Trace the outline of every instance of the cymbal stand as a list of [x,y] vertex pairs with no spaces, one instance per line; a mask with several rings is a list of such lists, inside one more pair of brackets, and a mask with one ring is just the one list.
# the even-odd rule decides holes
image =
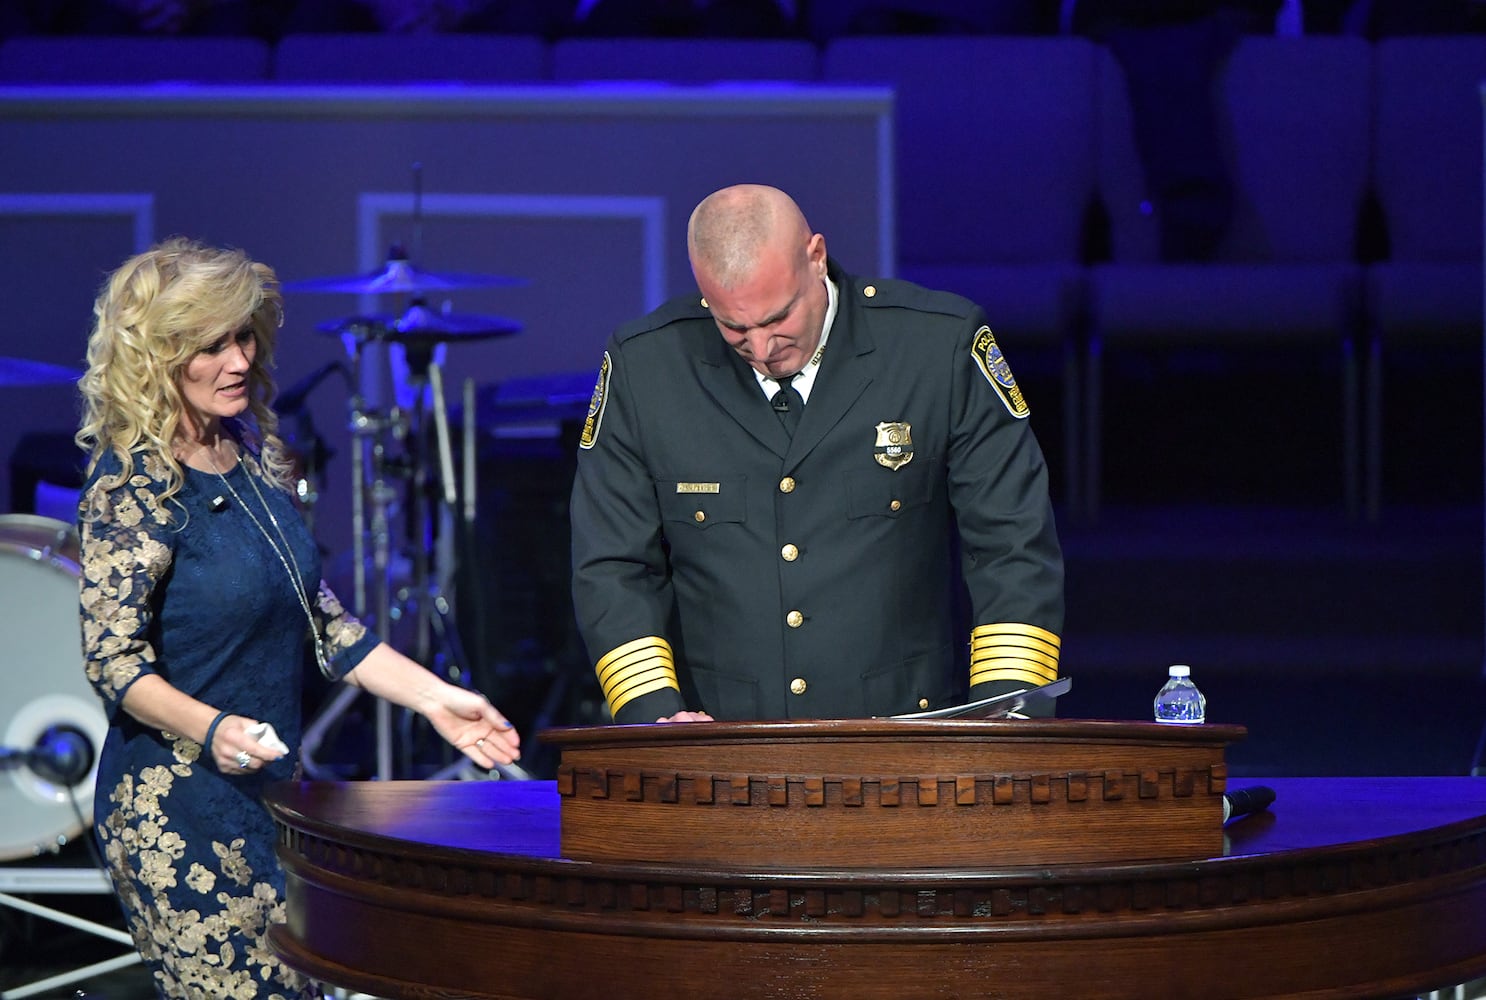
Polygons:
[[[349,401],[349,430],[352,436],[352,473],[353,613],[364,621],[368,620],[389,642],[393,611],[392,525],[397,494],[387,475],[394,470],[387,439],[406,440],[409,426],[406,413],[394,405],[386,414],[367,409],[365,397],[357,390]],[[301,757],[309,777],[332,777],[314,757],[332,725],[346,712],[360,695],[360,689],[346,684],[304,730]],[[391,705],[384,699],[375,699],[376,776],[384,780],[393,777]],[[352,359],[353,381],[360,389],[364,347],[378,332],[367,326],[344,338]],[[368,601],[367,544],[369,537],[375,589],[375,607],[372,611]]]
[[[398,621],[414,629],[407,649],[412,659],[467,688],[471,679],[448,602],[459,532],[454,523],[457,494],[441,365],[434,359],[448,340],[486,338],[516,332],[520,326],[498,317],[460,317],[447,311],[433,313],[416,296],[405,312],[389,317],[359,316],[320,328],[340,335],[353,359],[355,385],[377,398],[376,386],[368,383],[362,364],[370,359],[384,362],[397,400],[403,404],[384,415],[369,407],[359,393],[351,400],[354,597],[353,611],[396,647],[391,627]],[[412,712],[405,712],[396,735],[391,704],[378,698],[375,710],[377,777],[414,776],[416,744]],[[407,487],[405,508],[410,577],[400,589],[394,588],[396,546],[392,535],[399,494],[388,481],[389,468]],[[314,754],[333,720],[350,706],[356,694],[342,691],[305,732],[303,759],[312,778],[330,776],[315,773]],[[467,427],[465,525],[468,536],[473,522],[473,430]],[[365,280],[359,280],[327,290],[369,290]],[[393,761],[394,735],[402,737],[402,758]],[[397,457],[388,454],[389,437],[403,445]],[[390,291],[381,274],[374,278],[375,292]],[[457,284],[487,284],[489,279],[461,277]],[[368,541],[375,589],[367,579]],[[436,444],[438,465],[435,471],[430,460]],[[369,597],[376,603],[374,616],[368,614]]]
[[[441,366],[434,360],[437,339],[412,337],[402,343],[407,363],[408,410],[394,409],[389,420],[364,411],[353,414],[353,427],[362,431],[360,484],[365,506],[353,527],[359,547],[354,556],[357,568],[367,565],[363,538],[370,537],[373,586],[376,601],[375,626],[385,640],[391,641],[394,616],[410,629],[408,655],[458,684],[468,671],[445,592],[443,569],[453,560],[452,530],[444,521],[457,498]],[[377,778],[413,775],[415,768],[412,712],[395,722],[391,703],[377,698],[375,712]],[[405,508],[410,576],[403,590],[394,588],[394,526],[397,496],[385,472],[392,467],[407,486]],[[395,464],[386,451],[389,436],[403,446],[400,458]],[[437,449],[438,467],[431,464],[430,431]]]
[[[385,640],[391,642],[393,574],[391,530],[392,510],[397,495],[384,476],[388,460],[381,434],[370,439],[373,479],[364,488],[369,495],[371,507],[370,532],[377,599],[374,624]],[[391,739],[392,705],[385,699],[375,697],[376,775],[379,779],[388,780],[394,777]],[[357,568],[364,567],[364,550],[356,556]],[[390,424],[396,434],[400,428],[396,421]],[[360,540],[364,535],[359,525],[356,536]]]

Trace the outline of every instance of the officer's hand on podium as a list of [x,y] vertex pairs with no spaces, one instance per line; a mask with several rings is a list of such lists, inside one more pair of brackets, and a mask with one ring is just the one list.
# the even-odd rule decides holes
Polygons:
[[703,722],[714,721],[710,715],[704,712],[696,712],[683,710],[668,717],[657,718],[656,723],[689,722]]

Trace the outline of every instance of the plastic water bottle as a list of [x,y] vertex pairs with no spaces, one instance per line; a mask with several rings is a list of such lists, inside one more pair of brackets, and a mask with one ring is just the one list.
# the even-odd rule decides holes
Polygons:
[[1169,669],[1169,679],[1154,697],[1154,717],[1156,722],[1180,724],[1197,724],[1205,722],[1205,698],[1190,678],[1190,667],[1185,665],[1171,665]]

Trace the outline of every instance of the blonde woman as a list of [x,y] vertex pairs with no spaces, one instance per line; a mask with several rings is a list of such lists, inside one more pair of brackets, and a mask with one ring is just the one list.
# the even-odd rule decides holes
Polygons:
[[278,962],[265,941],[269,925],[284,920],[284,878],[274,856],[274,827],[259,798],[266,783],[295,775],[301,724],[302,671],[314,668],[422,713],[446,740],[483,768],[513,761],[519,754],[519,736],[483,696],[446,683],[370,634],[321,582],[319,554],[286,489],[288,461],[276,433],[270,365],[283,307],[273,271],[239,253],[176,238],[128,260],[109,277],[95,303],[78,443],[90,453],[90,470],[79,508],[82,564],[81,605],[85,667],[109,714],[110,728],[100,755],[95,801],[95,831],[134,939],[162,997],[290,998],[314,994],[313,986]]

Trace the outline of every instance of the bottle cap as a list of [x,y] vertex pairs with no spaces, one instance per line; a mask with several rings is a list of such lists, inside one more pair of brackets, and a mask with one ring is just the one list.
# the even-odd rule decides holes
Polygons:
[[1169,676],[1174,677],[1188,677],[1190,674],[1190,667],[1187,665],[1173,665],[1169,667]]

